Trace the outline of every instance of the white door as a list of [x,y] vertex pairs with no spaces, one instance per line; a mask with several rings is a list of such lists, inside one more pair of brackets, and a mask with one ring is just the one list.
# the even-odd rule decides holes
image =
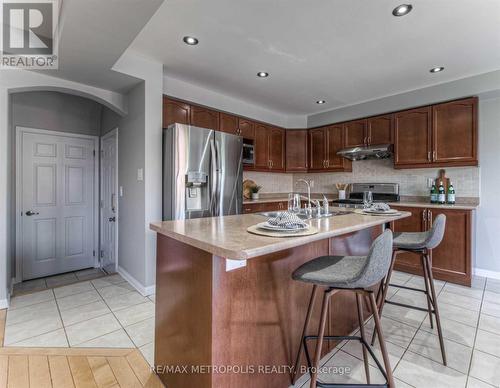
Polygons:
[[117,130],[115,129],[104,136],[101,140],[101,246],[101,264],[103,269],[109,273],[116,272],[117,234],[118,200],[117,195],[118,190],[117,171],[117,140],[118,142]]
[[94,139],[55,134],[51,132],[47,134],[21,130],[18,138],[21,143],[19,159],[22,165],[19,170],[22,175],[20,179],[20,223],[21,227],[20,252],[22,263],[23,280],[87,268],[94,266],[95,244],[95,157],[94,153],[95,143]]

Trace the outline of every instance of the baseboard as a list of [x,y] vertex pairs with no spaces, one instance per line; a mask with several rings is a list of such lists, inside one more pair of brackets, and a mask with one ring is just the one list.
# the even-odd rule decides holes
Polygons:
[[154,294],[155,292],[155,285],[151,286],[145,287],[131,275],[124,269],[122,267],[118,266],[117,270],[118,274],[119,274],[137,290],[140,294],[144,296],[148,296]]
[[498,271],[493,271],[476,268],[473,269],[473,274],[477,276],[487,277],[489,278],[496,279],[500,280],[500,272]]

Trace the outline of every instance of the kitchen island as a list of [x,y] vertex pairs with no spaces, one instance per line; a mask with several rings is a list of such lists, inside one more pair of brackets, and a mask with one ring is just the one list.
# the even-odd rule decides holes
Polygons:
[[[369,216],[355,213],[310,221],[318,230],[318,234],[301,237],[274,238],[247,233],[247,228],[265,220],[262,216],[254,214],[153,223],[150,228],[157,232],[155,359],[156,370],[163,382],[170,388],[289,387],[291,370],[297,350],[311,290],[311,286],[291,280],[291,274],[301,264],[321,255],[366,255],[372,242],[383,230],[383,226],[395,220],[411,216],[407,211],[395,216]],[[357,327],[357,318],[352,296],[341,292],[333,298],[327,329],[329,335],[345,335]],[[318,297],[310,327],[316,332],[321,301]],[[325,353],[334,346],[329,343],[324,349]]]

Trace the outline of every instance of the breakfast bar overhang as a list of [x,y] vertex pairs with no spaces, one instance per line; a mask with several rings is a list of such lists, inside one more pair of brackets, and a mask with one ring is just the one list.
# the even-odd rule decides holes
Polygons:
[[[278,238],[254,235],[247,232],[247,228],[262,221],[262,216],[253,214],[151,223],[151,229],[157,232],[155,357],[156,370],[164,384],[170,388],[239,388],[286,387],[290,385],[291,370],[298,347],[311,289],[306,285],[292,281],[291,274],[298,266],[317,257],[327,255],[366,255],[373,240],[393,221],[410,216],[406,211],[393,216],[370,216],[353,212],[347,215],[310,221],[319,231],[311,236]],[[356,300],[342,291],[332,298],[331,315],[327,325],[327,335],[347,335],[357,327],[357,315],[351,306]],[[317,298],[310,326],[312,333],[317,330],[321,299]],[[324,346],[325,355],[335,345],[330,343]],[[299,375],[306,371],[299,368]]]

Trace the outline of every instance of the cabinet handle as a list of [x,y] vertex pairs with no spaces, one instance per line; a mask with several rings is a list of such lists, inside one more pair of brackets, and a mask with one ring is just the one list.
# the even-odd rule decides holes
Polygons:
[[427,157],[428,161],[431,161],[431,151],[428,151],[428,153]]
[[433,161],[437,160],[436,159],[436,152],[434,149],[433,154]]
[[326,166],[328,169],[329,165],[329,160],[326,160]]
[[371,136],[369,136],[368,139],[368,145],[371,144]]
[[426,210],[428,211],[428,215],[427,218],[429,222],[429,224],[432,224],[432,216],[433,218],[432,211],[430,210]]

